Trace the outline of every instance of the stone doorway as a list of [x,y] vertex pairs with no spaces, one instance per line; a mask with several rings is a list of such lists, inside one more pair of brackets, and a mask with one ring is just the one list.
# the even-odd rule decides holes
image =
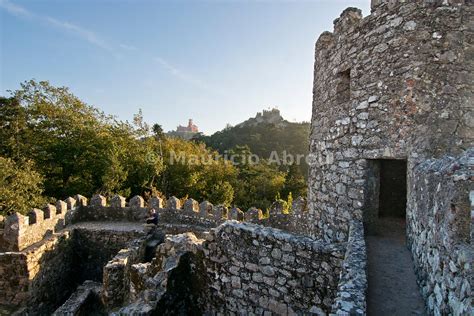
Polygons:
[[379,160],[380,168],[380,181],[379,204],[379,218],[388,217],[405,219],[406,215],[407,189],[406,179],[407,169],[407,164],[406,160]]
[[404,226],[406,214],[407,192],[407,164],[406,160],[385,159],[379,159],[377,160],[368,160],[368,167],[366,179],[366,191],[364,214],[364,224],[367,235],[376,234],[380,227],[380,222],[392,221],[396,222],[398,227],[393,227],[398,231],[400,225]]
[[385,160],[369,160],[366,183],[367,187],[366,206],[364,213],[368,262],[368,278],[367,311],[368,315],[425,315],[424,304],[417,285],[411,255],[406,246],[406,237],[407,169],[407,160]]

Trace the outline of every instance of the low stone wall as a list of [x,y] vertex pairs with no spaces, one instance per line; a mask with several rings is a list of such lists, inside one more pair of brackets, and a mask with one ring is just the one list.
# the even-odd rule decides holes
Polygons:
[[216,229],[212,230],[203,246],[206,257],[211,289],[211,296],[215,302],[224,302],[212,306],[213,311],[225,313],[240,312],[259,315],[265,312],[272,312],[279,315],[285,315],[330,312],[336,294],[344,253],[344,244],[329,244],[306,237],[298,236],[274,229],[251,224],[228,221]]
[[407,217],[407,230],[408,244],[411,250],[420,287],[430,312],[436,314],[450,314],[459,315],[472,313],[472,264],[474,257],[474,252],[472,246],[470,208],[469,193],[473,187],[472,157],[474,157],[474,151],[471,150],[456,158],[447,156],[439,159],[431,159],[418,164],[412,160],[413,169],[409,187]]
[[103,270],[103,286],[102,299],[106,307],[110,310],[123,305],[129,299],[130,280],[129,276],[131,267],[134,264],[139,263],[144,261],[145,257],[146,240],[144,237],[131,241],[127,248],[120,250],[114,258],[106,264]]
[[364,228],[362,222],[358,221],[353,221],[350,226],[348,242],[338,286],[336,298],[333,307],[332,313],[338,315],[366,315],[366,296],[368,284],[367,275],[367,257],[366,246],[364,236]]
[[85,281],[61,307],[56,310],[53,314],[53,316],[62,316],[66,315],[68,316],[97,315],[106,315],[105,310],[102,305],[100,299],[100,295],[102,288],[101,284],[95,282],[89,281]]
[[[204,255],[202,249],[203,239],[197,239],[193,233],[166,236],[164,243],[160,244],[156,250],[156,255],[151,262],[133,264],[129,272],[130,285],[128,294],[129,304],[119,310],[118,315],[172,315],[176,314],[185,315],[189,314],[196,315],[206,314],[211,298],[208,286],[210,282],[207,278]],[[110,292],[111,297],[116,292]]]
[[65,301],[75,288],[75,276],[73,268],[73,263],[72,242],[69,232],[65,231],[57,236],[53,236],[47,239],[42,243],[27,250],[21,253],[15,252],[8,252],[0,254],[0,296],[0,305],[11,309],[11,311],[17,311],[23,308],[24,312],[32,315],[45,314],[49,314],[54,311],[55,307]]
[[91,280],[98,282],[102,282],[103,278],[103,269],[110,260],[115,257],[120,250],[126,248],[131,241],[144,236],[144,230],[129,230],[125,231],[111,227],[105,229],[99,225],[91,227],[84,225],[78,227],[73,227],[75,247],[75,264],[77,268],[76,274],[80,281]]
[[29,280],[27,264],[27,258],[26,254],[20,253],[0,253],[0,315],[7,314],[9,308],[15,308],[23,303],[28,296],[28,290]]
[[[196,238],[194,234],[168,235],[163,243],[158,246],[155,258],[150,262],[132,264],[125,276],[130,279],[129,287],[128,304],[117,313],[149,315],[156,313],[173,314],[177,313],[218,314],[240,313],[261,315],[270,312],[276,315],[317,314],[329,313],[336,297],[346,244],[332,244],[258,225],[233,221],[228,221],[206,234],[206,240]],[[124,289],[118,287],[111,289],[109,296],[122,295]],[[354,235],[354,249],[357,243],[359,235]],[[352,254],[350,260],[356,260]]]

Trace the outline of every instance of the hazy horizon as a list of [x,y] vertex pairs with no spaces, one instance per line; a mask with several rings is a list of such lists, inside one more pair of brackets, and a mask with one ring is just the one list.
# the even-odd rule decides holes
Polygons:
[[370,0],[312,1],[122,1],[75,1],[61,2],[53,0],[29,1],[0,1],[1,33],[1,63],[0,94],[8,97],[7,90],[17,90],[22,82],[29,79],[46,80],[57,86],[66,86],[83,101],[123,120],[130,120],[141,108],[147,123],[160,123],[166,131],[173,130],[178,125],[185,125],[191,117],[202,132],[209,134],[222,129],[228,124],[236,125],[266,108],[277,107],[288,121],[309,121],[311,117],[312,84],[315,42],[321,32],[334,29],[332,23],[347,6],[362,8],[364,16],[369,14]]

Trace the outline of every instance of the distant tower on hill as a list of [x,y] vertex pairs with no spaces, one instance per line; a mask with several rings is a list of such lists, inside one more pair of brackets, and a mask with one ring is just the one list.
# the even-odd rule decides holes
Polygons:
[[199,131],[198,126],[194,124],[192,119],[189,119],[188,124],[189,125],[185,126],[179,125],[176,130],[177,131],[172,131],[168,133],[169,136],[182,138],[188,140],[192,138],[195,134],[199,133]]
[[180,132],[189,132],[198,133],[199,131],[197,125],[193,124],[193,120],[191,119],[189,119],[188,124],[187,126],[183,126],[179,125],[177,128],[177,131]]

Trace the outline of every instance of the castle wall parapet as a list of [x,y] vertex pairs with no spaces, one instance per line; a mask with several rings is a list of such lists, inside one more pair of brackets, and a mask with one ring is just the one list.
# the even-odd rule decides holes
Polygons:
[[4,221],[3,233],[0,237],[0,250],[7,251],[20,251],[42,240],[53,233],[64,228],[66,215],[72,209],[67,209],[69,205],[76,205],[72,198],[68,202],[58,201],[55,206],[50,204],[46,205],[43,210],[37,209],[33,209],[25,216],[19,213],[15,213],[5,218]]
[[250,223],[241,223],[234,221],[229,221],[210,231],[202,245],[206,258],[206,266],[209,276],[211,293],[210,310],[214,312],[260,314],[271,312],[277,315],[322,314],[329,313],[335,297],[346,244],[331,244],[303,236],[294,235],[280,230]]
[[21,251],[72,224],[93,221],[138,222],[144,223],[149,214],[150,209],[155,209],[159,216],[159,226],[166,227],[165,231],[181,233],[187,229],[199,233],[219,225],[227,220],[247,221],[262,225],[304,234],[308,232],[308,222],[302,219],[307,217],[306,202],[304,198],[299,197],[293,203],[288,212],[283,213],[283,206],[276,203],[270,208],[270,217],[264,218],[262,210],[254,207],[245,212],[236,207],[229,209],[222,205],[214,205],[208,201],[199,202],[191,198],[187,199],[182,207],[179,198],[170,197],[164,206],[163,199],[156,197],[151,197],[147,202],[140,196],[134,196],[127,202],[125,197],[115,195],[110,198],[100,195],[95,195],[89,200],[83,196],[77,194],[75,198],[70,197],[63,201],[57,201],[55,205],[49,204],[42,209],[32,209],[27,216],[18,213],[5,217],[0,228],[0,251]]
[[[346,244],[331,244],[303,236],[299,236],[276,229],[250,223],[242,223],[229,220],[206,234],[204,239],[198,239],[192,232],[176,235],[167,235],[164,242],[158,246],[155,258],[150,262],[135,263],[127,273],[131,283],[128,287],[130,302],[118,311],[122,314],[141,314],[153,310],[159,313],[171,313],[176,310],[171,304],[166,305],[170,297],[192,296],[196,299],[193,308],[201,314],[222,313],[234,313],[263,314],[271,312],[277,315],[316,314],[329,313],[335,297],[345,250]],[[180,287],[169,286],[179,281]],[[119,288],[119,297],[123,291]]]
[[332,309],[332,314],[337,315],[367,315],[367,306],[366,297],[368,285],[367,272],[367,254],[364,236],[364,228],[361,221],[354,221],[351,223],[345,255],[342,264],[342,269],[339,280],[336,297]]

